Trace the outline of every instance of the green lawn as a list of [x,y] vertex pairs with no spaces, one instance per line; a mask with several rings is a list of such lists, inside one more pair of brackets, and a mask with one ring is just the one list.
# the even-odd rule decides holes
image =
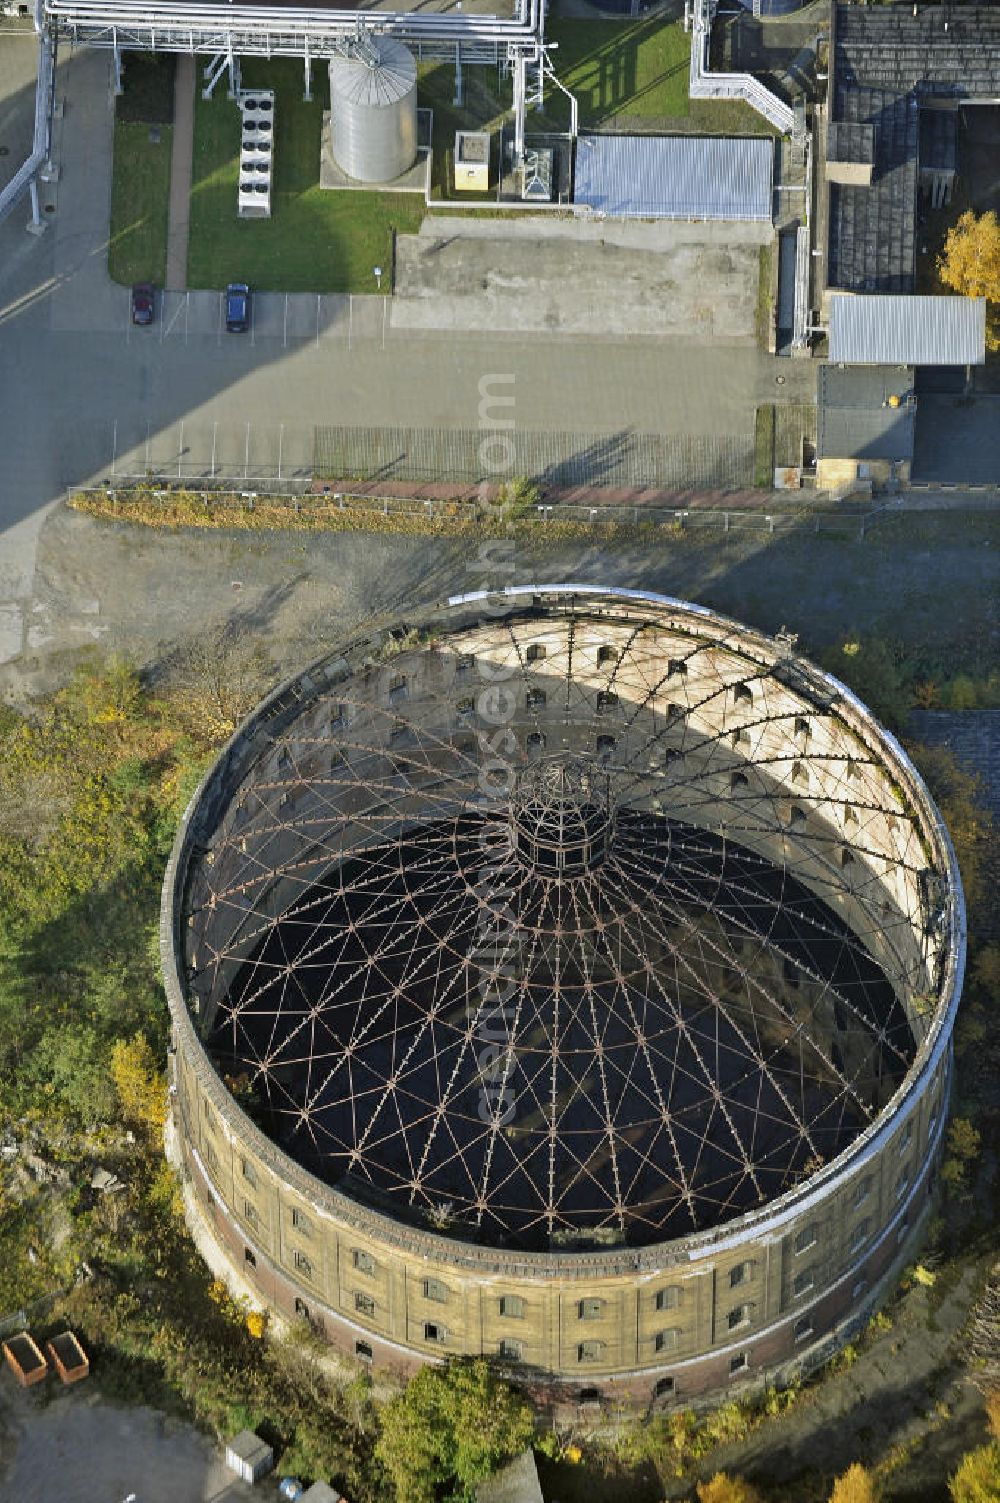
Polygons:
[[167,227],[172,127],[159,126],[160,140],[158,144],[150,143],[150,125],[116,120],[114,128],[114,165],[108,262],[110,277],[123,284],[146,280],[162,286],[165,278]]
[[464,103],[458,107],[454,106],[455,68],[453,63],[436,62],[418,65],[418,105],[433,110],[433,140],[432,195],[436,198],[452,198],[465,202],[495,202],[495,189],[488,194],[455,193],[453,183],[454,140],[456,130],[490,130],[493,136],[493,158],[491,168],[491,182],[495,185],[497,169],[498,134],[501,123],[509,114],[512,104],[511,82],[505,79],[498,92],[497,69],[492,66],[466,66],[463,71]]
[[[422,196],[321,190],[318,183],[322,111],[328,107],[325,69],[314,70],[314,100],[307,104],[302,100],[303,68],[298,60],[258,60],[243,64],[243,86],[275,88],[275,176],[272,188],[272,217],[268,220],[238,220],[236,214],[240,114],[220,86],[212,101],[197,100],[187,281],[192,288],[220,287],[232,279],[246,280],[258,290],[333,292],[376,292],[372,267],[392,267],[392,234],[415,232],[425,214]],[[385,277],[381,289],[389,291],[389,277]]]
[[122,71],[124,90],[115,100],[115,119],[125,122],[168,125],[173,123],[176,55],[169,53],[156,54],[128,52]]
[[[653,17],[629,23],[599,20],[559,19],[548,22],[547,38],[559,46],[552,55],[556,76],[578,100],[580,130],[592,130],[613,119],[662,124],[663,128],[714,134],[773,134],[770,124],[740,101],[688,100],[690,38],[680,21]],[[564,129],[569,119],[569,103],[555,88],[547,91],[543,121]]]
[[[687,88],[691,40],[680,23],[651,18],[628,24],[613,21],[568,19],[549,22],[546,37],[559,46],[552,59],[558,78],[578,100],[580,128],[592,128],[618,115],[658,118],[687,116],[689,109]],[[562,113],[562,106],[554,97],[546,113]]]

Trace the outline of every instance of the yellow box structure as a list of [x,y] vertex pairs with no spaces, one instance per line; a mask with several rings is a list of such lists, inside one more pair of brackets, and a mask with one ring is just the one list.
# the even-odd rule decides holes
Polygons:
[[454,186],[456,191],[485,192],[489,190],[490,134],[486,132],[457,131],[455,139],[454,164]]

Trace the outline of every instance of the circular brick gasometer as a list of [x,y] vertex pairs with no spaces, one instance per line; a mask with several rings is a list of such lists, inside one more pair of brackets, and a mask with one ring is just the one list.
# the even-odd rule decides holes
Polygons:
[[845,687],[797,656],[793,638],[769,639],[693,605],[647,594],[572,586],[461,596],[390,631],[350,641],[275,692],[233,737],[191,801],[164,885],[161,950],[172,1019],[172,1142],[204,1249],[277,1312],[309,1319],[346,1353],[401,1372],[450,1353],[489,1354],[559,1409],[604,1398],[685,1403],[736,1383],[778,1382],[829,1354],[868,1313],[919,1234],[941,1143],[964,953],[964,913],[956,862],[942,821],[904,752]]

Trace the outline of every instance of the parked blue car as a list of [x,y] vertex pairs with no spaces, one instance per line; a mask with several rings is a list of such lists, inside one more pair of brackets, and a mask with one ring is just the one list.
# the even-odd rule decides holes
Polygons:
[[226,303],[226,332],[246,332],[250,329],[251,309],[251,295],[249,286],[245,283],[233,282],[227,286],[225,295]]

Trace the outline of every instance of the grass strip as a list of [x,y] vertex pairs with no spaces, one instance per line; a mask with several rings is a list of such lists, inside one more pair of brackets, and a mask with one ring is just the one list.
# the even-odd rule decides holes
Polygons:
[[755,487],[762,489],[771,489],[774,479],[775,408],[773,404],[765,404],[757,408],[755,414],[755,442],[754,461]]
[[[708,134],[748,135],[777,134],[770,123],[742,101],[689,99],[688,90],[691,40],[680,19],[665,20],[659,15],[631,22],[612,20],[554,19],[546,24],[547,41],[559,44],[552,57],[558,79],[578,100],[580,129],[591,130],[615,119],[665,123],[669,128]],[[569,102],[560,91],[550,88],[539,124],[564,130],[569,124]]]
[[[620,115],[648,118],[680,118],[689,115],[688,78],[691,41],[680,22],[652,18],[631,23],[573,18],[548,22],[547,39],[559,47],[553,55],[558,79],[578,99],[580,127],[592,127]],[[546,106],[546,113],[556,117],[568,112],[568,100],[556,93]]]
[[159,142],[151,141],[148,124],[116,120],[114,128],[114,158],[108,266],[111,279],[126,285],[139,281],[149,281],[162,286],[165,280],[172,129],[169,125],[158,127]]

